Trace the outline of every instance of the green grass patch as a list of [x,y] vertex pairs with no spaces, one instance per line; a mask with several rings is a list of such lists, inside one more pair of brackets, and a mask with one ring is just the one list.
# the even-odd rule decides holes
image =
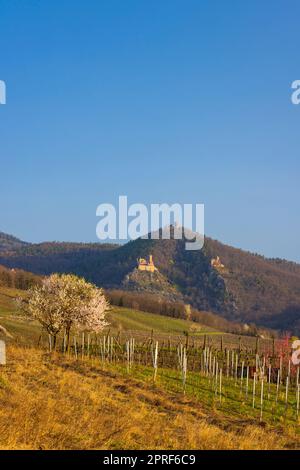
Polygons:
[[242,419],[246,417],[255,422],[267,423],[271,425],[279,425],[290,426],[297,429],[300,434],[299,422],[297,415],[296,391],[294,387],[289,390],[287,406],[285,402],[285,386],[281,384],[278,396],[276,401],[276,385],[264,383],[263,404],[261,412],[261,382],[256,383],[254,406],[253,405],[253,386],[254,382],[251,378],[249,381],[248,394],[246,391],[246,382],[244,378],[241,386],[241,380],[230,377],[222,376],[222,393],[220,393],[220,384],[219,379],[216,385],[215,379],[206,376],[202,373],[188,371],[185,387],[183,385],[182,377],[180,369],[158,368],[155,384],[153,381],[154,371],[153,367],[135,364],[128,373],[126,364],[114,364],[104,363],[104,367],[114,368],[123,373],[145,382],[152,383],[154,387],[161,388],[170,393],[178,394],[199,401],[204,408],[208,411],[212,410],[216,412],[220,412],[226,416],[232,418]]
[[151,313],[120,307],[113,307],[111,312],[108,315],[108,320],[112,328],[129,330],[146,331],[152,331],[159,333],[163,333],[181,335],[185,332],[195,335],[214,334],[222,334],[213,329],[188,320],[178,319]]

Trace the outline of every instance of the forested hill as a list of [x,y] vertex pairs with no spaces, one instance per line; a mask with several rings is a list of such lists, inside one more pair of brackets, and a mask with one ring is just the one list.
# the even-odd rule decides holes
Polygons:
[[5,234],[7,233],[0,232],[0,253],[3,252],[11,251],[22,247],[28,246],[29,244],[11,235]]
[[[186,251],[183,240],[150,240],[138,239],[121,246],[105,244],[54,243],[26,244],[15,239],[13,244],[4,244],[0,235],[0,264],[10,267],[16,267],[39,274],[49,274],[53,272],[73,272],[97,284],[107,288],[118,288],[122,286],[125,276],[135,269],[138,257],[145,257],[151,253],[158,269],[188,303],[199,309],[211,311],[235,321],[254,322],[259,325],[300,332],[300,265],[277,259],[270,259],[225,245],[206,237],[204,248],[199,251]],[[219,269],[211,266],[211,260],[219,255],[223,268]]]

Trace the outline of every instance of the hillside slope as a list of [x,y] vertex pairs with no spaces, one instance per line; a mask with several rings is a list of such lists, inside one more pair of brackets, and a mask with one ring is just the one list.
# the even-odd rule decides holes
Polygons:
[[168,392],[159,386],[153,386],[152,381],[141,380],[120,373],[115,368],[101,367],[100,362],[85,362],[56,357],[47,357],[43,351],[18,347],[11,345],[8,349],[8,364],[4,372],[0,371],[0,449],[54,449],[58,450],[75,449],[135,449],[272,449],[299,448],[299,437],[294,432],[276,428],[269,425],[260,426],[249,417],[229,415],[204,406],[191,398],[184,397],[181,393]]
[[157,298],[163,298],[170,301],[182,301],[183,297],[180,293],[168,279],[161,273],[158,270],[152,273],[145,271],[141,271],[136,268],[133,271],[126,275],[122,283],[122,287],[126,290],[129,290],[135,292],[145,292],[156,295]]
[[[204,325],[197,322],[150,313],[131,308],[112,306],[107,314],[107,319],[108,325],[105,331],[117,334],[128,335],[134,334],[137,336],[142,336],[149,337],[152,333],[158,338],[174,338],[177,342],[178,337],[185,338],[186,332],[194,338],[199,338],[205,335],[210,335],[217,336],[221,334],[216,328]],[[2,286],[0,282],[0,325],[6,329],[13,337],[14,341],[20,344],[29,344],[37,345],[41,335],[46,340],[48,335],[41,330],[41,326],[35,321],[30,320],[19,311],[17,307],[16,299],[22,297],[26,297],[26,291]],[[0,330],[0,339],[5,339]]]
[[[51,243],[23,246],[0,253],[0,264],[20,268],[40,274],[49,274],[53,272],[72,272],[106,288],[121,288],[127,275],[133,271],[140,256],[145,257],[151,253],[159,271],[173,286],[186,302],[201,310],[212,311],[230,320],[246,322],[284,330],[288,329],[296,333],[300,333],[300,265],[277,259],[267,259],[261,256],[228,246],[207,237],[203,249],[199,251],[186,251],[183,240],[152,240],[138,239],[121,246],[114,245],[62,243]],[[219,256],[225,267],[219,270],[211,266],[211,259]]]

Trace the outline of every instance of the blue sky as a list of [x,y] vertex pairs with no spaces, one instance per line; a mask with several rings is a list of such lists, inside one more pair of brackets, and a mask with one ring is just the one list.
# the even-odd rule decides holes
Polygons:
[[147,204],[160,202],[205,203],[206,234],[232,245],[271,256],[283,257],[300,262],[299,175],[300,106],[291,105],[291,82],[300,78],[299,45],[299,3],[279,1],[187,0],[141,1],[105,0],[44,0],[0,0],[0,78],[7,84],[7,104],[0,107],[0,162],[1,166],[0,205],[0,230],[14,234],[29,241],[55,240],[96,241],[96,206],[103,202],[115,203],[119,195],[128,195],[129,203],[140,202]]

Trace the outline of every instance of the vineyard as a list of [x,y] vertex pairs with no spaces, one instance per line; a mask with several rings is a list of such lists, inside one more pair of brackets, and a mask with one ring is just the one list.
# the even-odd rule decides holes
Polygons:
[[[144,402],[139,391],[141,387],[146,387],[148,394],[152,396],[151,413],[160,414],[159,396],[163,396],[172,402],[180,414],[185,402],[191,403],[206,416],[203,423],[218,421],[225,430],[228,422],[236,429],[235,441],[245,426],[254,426],[255,430],[263,428],[263,443],[251,435],[246,445],[251,448],[260,445],[276,447],[277,438],[271,444],[267,438],[275,435],[266,430],[272,429],[284,436],[285,442],[277,445],[298,446],[299,420],[299,372],[291,360],[291,340],[287,338],[283,340],[230,334],[221,332],[200,324],[126,308],[115,308],[110,311],[108,319],[109,324],[101,334],[74,331],[68,340],[66,333],[59,335],[55,345],[52,337],[41,331],[38,324],[16,313],[13,299],[18,292],[3,288],[0,296],[1,322],[13,335],[13,339],[7,339],[7,369],[2,367],[0,381],[0,392],[5,395],[5,403],[9,403],[11,391],[4,392],[8,382],[21,401],[30,393],[37,374],[43,369],[43,378],[39,382],[39,399],[32,393],[32,400],[26,409],[33,429],[37,429],[35,419],[31,415],[39,402],[44,404],[44,395],[53,392],[46,389],[52,369],[54,384],[58,373],[62,384],[56,390],[53,402],[64,399],[60,387],[64,387],[65,376],[72,382],[74,373],[79,384],[86,380],[86,374],[91,374],[88,390],[98,403],[98,397],[104,397],[104,376],[110,394],[114,395],[113,404],[118,403],[115,419],[117,423],[121,404],[114,391],[123,393],[130,409],[124,429],[116,431],[122,435],[122,442],[128,445],[126,430],[130,428],[136,405],[144,414]],[[188,446],[199,446],[198,425],[184,410],[185,422],[196,429],[193,444],[187,442]],[[75,399],[71,398],[62,404],[67,415],[75,412],[79,396]],[[98,405],[85,411],[94,419],[97,415]],[[49,405],[44,424],[39,430],[48,429],[48,415],[52,409]],[[138,405],[130,402],[133,388],[136,392]],[[55,419],[59,430],[62,425],[62,418],[58,415]],[[19,449],[26,441],[25,435],[15,446]],[[88,445],[85,437],[78,436],[82,446]],[[24,383],[23,370],[28,372],[28,382]],[[15,435],[16,427],[11,424],[11,436]],[[94,435],[94,442],[99,445],[98,433]],[[53,439],[49,438],[46,445],[53,446]],[[182,439],[186,439],[187,431],[182,430]],[[66,447],[74,446],[71,437]],[[3,416],[3,426],[7,426],[7,419]],[[44,442],[44,438],[40,436],[36,442]],[[214,443],[214,447],[228,445]],[[137,426],[141,433],[144,427]],[[61,445],[58,438],[55,445]],[[86,402],[81,409],[86,410]],[[31,441],[30,446],[37,445]]]
[[[280,422],[292,424],[298,424],[300,387],[299,378],[299,368],[291,363],[290,341],[286,340],[265,341],[261,343],[255,338],[254,348],[244,346],[240,338],[235,348],[230,347],[231,339],[227,345],[227,338],[204,335],[201,341],[186,337],[184,342],[175,337],[162,340],[153,336],[139,335],[132,337],[118,335],[114,336],[108,334],[100,336],[83,333],[68,340],[64,335],[56,346],[56,351],[73,360],[96,362],[106,368],[114,369],[138,378],[143,378],[168,390],[196,398],[207,406],[239,415],[247,415],[260,422]],[[49,343],[39,341],[41,346],[54,354],[54,347],[49,336]]]

